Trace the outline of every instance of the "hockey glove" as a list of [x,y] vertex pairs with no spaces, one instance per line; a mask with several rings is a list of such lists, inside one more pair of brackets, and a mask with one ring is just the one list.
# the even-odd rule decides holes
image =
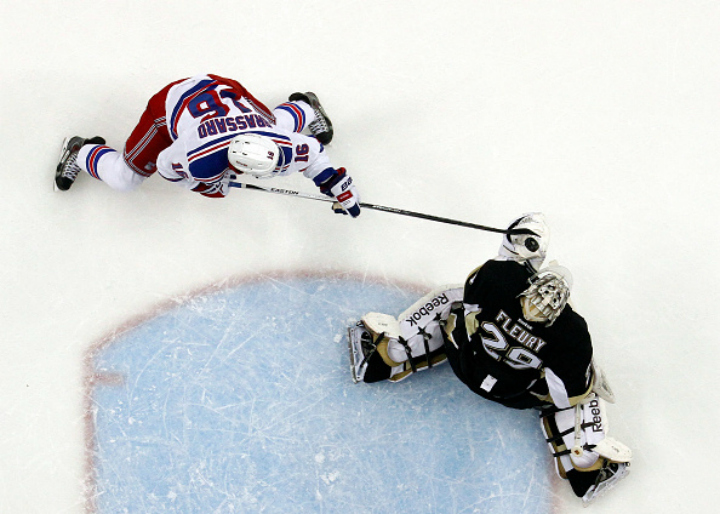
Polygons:
[[499,253],[500,255],[509,259],[519,261],[528,261],[535,270],[539,270],[546,255],[550,237],[549,228],[542,213],[528,213],[515,220],[509,225],[508,230],[523,229],[532,231],[532,234],[514,235],[507,234],[503,237],[503,241]]
[[359,195],[354,185],[350,176],[346,174],[345,168],[338,168],[332,175],[319,186],[322,193],[337,200],[333,204],[333,209],[336,213],[345,214],[349,214],[354,218],[360,215]]
[[214,198],[224,198],[227,194],[229,190],[229,182],[232,176],[230,172],[227,170],[223,177],[219,181],[208,183],[200,183],[191,189],[192,191],[197,192],[207,197]]

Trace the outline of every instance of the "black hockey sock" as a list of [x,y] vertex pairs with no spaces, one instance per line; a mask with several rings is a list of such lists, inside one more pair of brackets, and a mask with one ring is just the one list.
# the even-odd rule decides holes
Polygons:
[[572,469],[566,472],[566,476],[576,496],[583,497],[590,487],[594,485],[601,470],[597,470],[585,472],[582,472]]
[[364,382],[369,383],[378,382],[390,378],[392,368],[384,362],[379,352],[374,352],[369,359],[363,380]]

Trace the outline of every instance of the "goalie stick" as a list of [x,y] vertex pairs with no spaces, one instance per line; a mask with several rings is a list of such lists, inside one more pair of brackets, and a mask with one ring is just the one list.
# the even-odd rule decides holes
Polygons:
[[[368,209],[386,212],[449,224],[491,232],[513,235],[538,235],[528,229],[513,229],[509,230],[491,227],[417,212],[363,202],[359,202],[360,207]],[[254,190],[270,193],[284,195],[313,200],[327,202],[335,202],[335,200],[324,195],[319,195],[304,193],[292,190],[269,187],[264,187],[246,183],[236,182],[229,182],[230,187]],[[532,239],[528,239],[528,244],[531,240],[536,244],[538,243]],[[532,251],[538,248],[527,248]]]

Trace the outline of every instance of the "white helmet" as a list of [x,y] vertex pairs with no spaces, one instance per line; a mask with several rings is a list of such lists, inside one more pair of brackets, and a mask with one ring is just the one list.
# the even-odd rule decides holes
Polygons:
[[241,172],[246,173],[257,178],[266,178],[272,176],[278,163],[280,155],[280,150],[276,144],[269,138],[256,134],[242,134],[235,137],[231,142],[228,148],[228,159],[232,167]]
[[564,309],[569,298],[573,280],[570,272],[567,268],[555,264],[541,270],[530,279],[531,286],[520,294],[523,314],[528,321],[535,322],[543,322],[550,326],[554,322]]

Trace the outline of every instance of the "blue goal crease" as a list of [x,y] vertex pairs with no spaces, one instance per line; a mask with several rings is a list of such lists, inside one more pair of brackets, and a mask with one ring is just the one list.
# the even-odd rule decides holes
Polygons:
[[95,410],[94,499],[98,513],[209,512],[329,512],[380,513],[398,511],[424,513],[497,512],[550,513],[552,502],[548,456],[537,418],[530,412],[517,412],[485,401],[468,391],[445,365],[411,377],[401,383],[353,384],[350,376],[346,332],[348,324],[370,310],[397,314],[417,300],[417,291],[391,284],[374,284],[351,277],[330,280],[319,277],[269,279],[240,285],[195,297],[127,331],[94,356],[94,373],[123,374],[122,385],[97,383],[92,392]]

